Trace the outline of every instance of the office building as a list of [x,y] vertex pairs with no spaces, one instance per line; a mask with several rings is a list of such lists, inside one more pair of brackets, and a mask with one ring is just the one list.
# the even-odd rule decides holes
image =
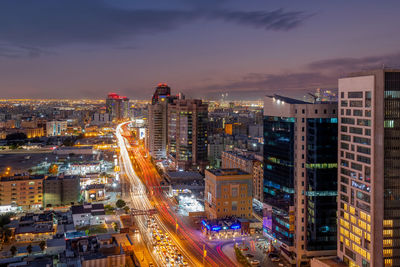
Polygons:
[[168,146],[167,148],[168,154],[174,165],[177,170],[201,169],[203,170],[207,164],[207,132],[208,110],[208,105],[202,102],[202,100],[191,100],[177,99],[168,105]]
[[300,264],[315,256],[336,255],[336,227],[337,165],[337,103],[320,102],[314,104],[276,95],[265,97],[264,112],[264,201],[270,208],[270,218],[265,219],[264,231],[268,236],[276,241],[276,245],[280,247],[282,255],[293,264]]
[[66,176],[62,177],[47,177],[43,182],[43,206],[46,207],[61,205],[71,205],[71,203],[78,203],[80,195],[80,178],[77,176]]
[[48,137],[53,136],[59,136],[66,135],[68,126],[66,121],[56,120],[52,120],[54,121],[50,121],[46,122],[46,134]]
[[156,88],[155,92],[152,98],[152,103],[148,107],[149,112],[148,125],[149,132],[148,137],[148,141],[147,143],[150,154],[157,159],[167,158],[168,126],[168,103],[172,102],[173,100],[178,98],[176,97],[172,97],[170,87],[164,83],[160,83]]
[[233,217],[245,219],[250,219],[252,216],[252,175],[239,169],[214,169],[214,170],[205,170],[205,211],[208,219],[222,219],[228,217]]
[[5,206],[20,207],[27,210],[29,209],[40,208],[42,207],[43,197],[43,181],[44,177],[42,176],[14,175],[16,176],[4,177],[0,178],[0,206]]
[[129,118],[129,99],[125,96],[121,96],[115,93],[109,93],[106,100],[106,113],[110,114],[111,118],[111,120],[115,120],[117,121],[127,119]]
[[339,126],[340,136],[338,157],[340,164],[338,172],[338,189],[339,193],[338,204],[338,256],[350,266],[369,266],[373,267],[388,266],[400,266],[400,208],[399,204],[400,194],[400,156],[400,70],[381,69],[353,74],[339,80],[339,101],[340,105]]

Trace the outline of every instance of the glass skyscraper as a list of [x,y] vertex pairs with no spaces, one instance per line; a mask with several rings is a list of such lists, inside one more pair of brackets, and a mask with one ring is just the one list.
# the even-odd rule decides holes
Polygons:
[[313,256],[327,256],[336,254],[336,234],[337,160],[337,103],[320,102],[316,103],[310,103],[276,95],[265,98],[264,111],[264,201],[270,208],[269,217],[265,221],[270,222],[265,225],[264,231],[269,238],[273,239],[275,246],[278,246],[284,256],[293,264],[298,264],[309,261]]

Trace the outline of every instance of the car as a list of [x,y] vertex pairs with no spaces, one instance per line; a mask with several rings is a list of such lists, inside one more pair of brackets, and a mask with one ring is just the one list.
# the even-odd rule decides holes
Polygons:
[[250,264],[251,262],[251,265],[259,265],[260,263],[260,261],[258,260],[251,260]]

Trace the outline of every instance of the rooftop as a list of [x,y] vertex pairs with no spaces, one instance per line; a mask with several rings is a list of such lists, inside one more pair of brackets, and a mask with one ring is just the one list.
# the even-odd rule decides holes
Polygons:
[[299,100],[291,98],[278,95],[274,94],[276,95],[270,96],[266,96],[277,100],[279,100],[289,104],[311,104],[313,103],[302,101],[303,100]]
[[248,173],[236,168],[232,169],[218,169],[206,170],[209,172],[215,175],[216,176],[228,176],[245,175],[249,175],[249,173]]
[[[97,212],[104,212],[104,205],[102,204],[94,204],[90,205],[80,205],[72,206],[71,208],[72,214],[81,214]],[[100,215],[102,214],[98,214],[96,215]]]
[[35,180],[44,179],[44,176],[42,175],[35,176],[23,175],[14,175],[16,176],[2,177],[1,180],[2,182],[9,181],[27,180]]
[[171,179],[186,179],[190,180],[197,179],[203,179],[203,177],[199,172],[189,171],[168,171],[166,175]]

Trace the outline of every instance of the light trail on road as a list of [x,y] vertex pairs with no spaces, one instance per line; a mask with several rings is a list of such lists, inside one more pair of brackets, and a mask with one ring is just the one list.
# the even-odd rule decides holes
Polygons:
[[[160,215],[158,218],[160,224],[163,218],[170,227],[170,235],[175,238],[176,242],[182,243],[182,250],[186,250],[183,247],[192,254],[195,259],[196,256],[199,262],[203,259],[203,246],[204,244],[207,251],[207,257],[205,262],[206,266],[235,266],[234,262],[227,257],[222,251],[217,248],[211,246],[205,242],[205,238],[196,234],[190,226],[186,225],[186,223],[174,213],[170,207],[169,201],[161,189],[160,184],[161,178],[153,163],[150,162],[149,158],[145,158],[142,153],[147,154],[147,152],[143,147],[135,146],[132,147],[128,145],[129,151],[131,151],[132,155],[136,162],[140,167],[142,174],[142,184],[146,184],[147,188],[152,191],[153,198]],[[175,228],[175,224],[179,224],[179,234],[184,238],[182,242],[174,235],[175,231],[171,230]],[[164,222],[162,225],[167,226]]]
[[[147,195],[146,187],[137,175],[133,168],[128,149],[130,146],[126,139],[122,136],[123,132],[122,127],[130,123],[129,121],[118,125],[116,129],[116,135],[118,146],[120,149],[120,162],[121,168],[125,173],[131,185],[131,199],[133,208],[140,210],[149,210],[154,208],[151,203]],[[180,240],[175,235],[164,223],[161,219],[159,215],[155,215],[154,217],[160,227],[171,236],[175,244],[180,250],[191,266],[202,266],[202,263],[193,255],[182,246]],[[135,217],[141,233],[144,238],[148,237],[147,232],[147,226],[144,222],[148,219],[148,215],[139,215]],[[150,244],[152,242],[145,242],[148,244],[148,248],[153,258],[157,263],[157,265],[165,265],[152,251]]]

